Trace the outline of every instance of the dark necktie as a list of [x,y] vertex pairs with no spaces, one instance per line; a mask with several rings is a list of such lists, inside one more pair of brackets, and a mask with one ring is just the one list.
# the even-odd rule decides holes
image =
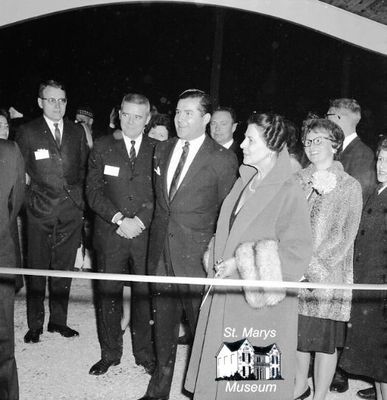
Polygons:
[[60,148],[61,144],[61,137],[59,127],[58,128],[59,124],[58,123],[54,123],[55,130],[54,132],[55,138],[57,145],[58,148]]
[[129,154],[129,158],[132,169],[134,168],[135,161],[136,157],[135,145],[135,141],[133,140],[131,140],[131,146]]
[[178,184],[180,179],[181,174],[187,158],[189,150],[189,143],[190,142],[186,141],[182,149],[183,149],[181,156],[174,174],[171,184],[169,192],[169,199],[171,202],[176,193],[178,188]]

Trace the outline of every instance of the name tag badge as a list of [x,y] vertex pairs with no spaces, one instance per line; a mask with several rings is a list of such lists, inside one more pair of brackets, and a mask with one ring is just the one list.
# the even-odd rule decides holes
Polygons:
[[105,165],[104,168],[104,174],[107,175],[114,176],[118,177],[119,176],[119,172],[120,168],[118,167],[107,165]]
[[49,153],[47,149],[38,149],[38,150],[34,152],[35,158],[36,160],[49,159]]

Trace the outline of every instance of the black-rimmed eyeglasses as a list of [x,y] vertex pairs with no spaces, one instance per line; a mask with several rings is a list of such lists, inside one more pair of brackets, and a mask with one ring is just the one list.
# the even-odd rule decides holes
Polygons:
[[333,140],[327,137],[321,136],[317,137],[314,137],[316,138],[309,140],[311,139],[305,139],[303,142],[303,146],[305,147],[309,147],[313,144],[312,143],[315,145],[321,145],[323,139],[331,141],[333,141]]
[[61,105],[65,105],[67,102],[67,98],[61,98],[57,99],[53,98],[45,98],[41,97],[41,100],[44,100],[48,102],[49,104],[54,105],[57,103],[59,103]]
[[341,117],[341,116],[337,114],[333,113],[327,113],[326,115],[325,113],[325,118],[327,118],[331,116],[337,116],[337,117],[340,121]]

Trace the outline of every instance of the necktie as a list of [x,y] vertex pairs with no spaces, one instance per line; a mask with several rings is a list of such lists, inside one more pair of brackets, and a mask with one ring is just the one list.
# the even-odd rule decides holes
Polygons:
[[55,130],[54,132],[55,138],[57,145],[58,148],[60,148],[61,144],[61,137],[59,127],[58,128],[59,124],[58,123],[54,123]]
[[182,149],[183,149],[181,156],[174,174],[171,184],[169,194],[169,199],[171,202],[176,193],[177,192],[179,180],[189,152],[189,143],[190,142],[186,141]]
[[135,141],[133,140],[131,140],[131,146],[129,154],[129,159],[131,164],[132,170],[134,167],[136,156],[135,145]]

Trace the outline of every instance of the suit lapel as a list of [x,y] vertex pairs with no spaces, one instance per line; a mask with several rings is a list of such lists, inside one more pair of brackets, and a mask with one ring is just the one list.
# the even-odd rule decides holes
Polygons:
[[114,137],[115,139],[115,143],[114,141],[116,151],[118,156],[121,158],[124,164],[128,164],[129,158],[125,143],[123,138],[122,137],[118,138]]
[[174,138],[169,141],[159,145],[165,146],[162,152],[157,152],[157,148],[156,151],[157,155],[155,159],[155,163],[154,168],[160,171],[161,189],[163,193],[164,199],[167,205],[169,205],[169,201],[167,180],[168,170],[173,152],[175,146],[178,141],[178,138]]
[[41,118],[42,131],[42,135],[46,138],[48,145],[48,149],[50,153],[54,153],[59,154],[59,150],[57,146],[56,142],[52,134],[48,125],[43,116]]

